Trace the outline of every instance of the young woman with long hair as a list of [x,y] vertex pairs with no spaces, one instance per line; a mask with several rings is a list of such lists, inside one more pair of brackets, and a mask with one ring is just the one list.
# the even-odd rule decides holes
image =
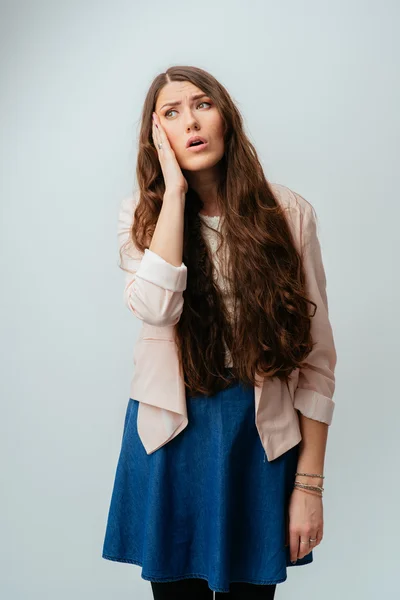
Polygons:
[[287,186],[267,182],[256,151],[246,135],[240,113],[226,89],[210,73],[196,67],[174,66],[154,79],[144,100],[137,163],[137,190],[121,204],[118,230],[121,265],[125,272],[124,301],[142,325],[134,356],[135,366],[102,555],[106,559],[141,565],[143,578],[151,582],[154,599],[219,597],[273,600],[277,584],[287,580],[287,566],[310,564],[323,535],[322,483],[326,441],[334,406],[336,351],[328,313],[325,275],[312,204]]

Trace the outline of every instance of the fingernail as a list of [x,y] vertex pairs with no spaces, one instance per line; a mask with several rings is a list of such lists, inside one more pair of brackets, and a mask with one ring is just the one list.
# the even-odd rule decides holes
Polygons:
[[291,561],[291,564],[294,564],[298,561],[294,560],[296,561]]

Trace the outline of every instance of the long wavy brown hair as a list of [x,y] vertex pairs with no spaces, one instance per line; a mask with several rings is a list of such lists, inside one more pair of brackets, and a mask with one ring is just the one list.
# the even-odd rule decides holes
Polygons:
[[225,260],[225,271],[233,301],[233,315],[228,314],[220,291],[213,278],[213,266],[209,250],[203,236],[199,213],[204,204],[190,185],[186,195],[184,218],[183,262],[187,267],[187,286],[183,293],[184,301],[182,314],[174,329],[180,363],[187,393],[211,395],[229,385],[225,368],[225,343],[230,352],[236,377],[246,384],[255,385],[255,376],[276,377],[287,383],[291,371],[300,366],[312,349],[310,304],[318,308],[306,295],[303,259],[297,249],[283,209],[275,197],[266,179],[255,149],[244,132],[242,118],[226,89],[208,72],[192,66],[173,66],[153,80],[146,97],[142,112],[136,173],[140,191],[140,199],[135,212],[131,233],[133,242],[140,251],[149,247],[161,209],[165,186],[157,152],[152,137],[152,116],[161,87],[171,81],[190,81],[210,97],[219,110],[223,120],[225,152],[221,161],[222,175],[218,183],[217,196],[224,222],[223,237],[229,252],[229,260]]

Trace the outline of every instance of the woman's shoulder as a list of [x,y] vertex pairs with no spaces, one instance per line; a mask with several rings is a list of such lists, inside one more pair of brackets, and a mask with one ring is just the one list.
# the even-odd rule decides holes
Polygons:
[[316,211],[312,204],[297,192],[282,184],[272,183],[270,186],[278,203],[284,208],[288,223],[298,243],[301,244],[304,234],[304,230],[311,232],[315,230],[317,220]]
[[287,186],[282,184],[276,183],[269,183],[271,188],[277,201],[286,208],[296,210],[304,214],[305,211],[313,210],[312,204],[301,195]]

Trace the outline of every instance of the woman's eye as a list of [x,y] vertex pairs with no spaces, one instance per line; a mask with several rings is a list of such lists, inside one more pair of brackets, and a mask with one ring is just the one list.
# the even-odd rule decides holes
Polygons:
[[[167,116],[172,112],[177,112],[173,109],[169,110],[164,114],[165,117],[169,117]],[[198,107],[202,105],[203,104],[209,104],[207,105],[211,106],[211,103],[204,101],[200,103],[199,103]]]

